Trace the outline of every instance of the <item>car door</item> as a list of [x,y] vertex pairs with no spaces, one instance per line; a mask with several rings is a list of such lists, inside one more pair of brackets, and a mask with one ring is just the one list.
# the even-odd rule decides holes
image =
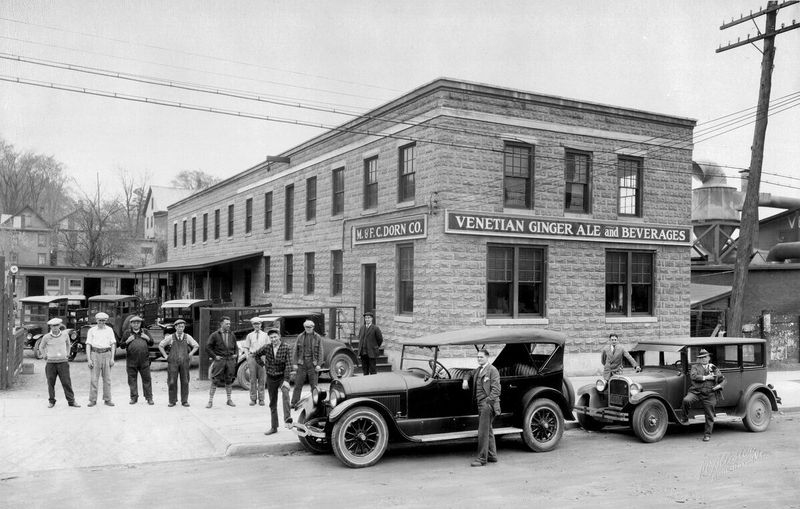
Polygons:
[[742,383],[742,374],[741,365],[739,361],[739,345],[712,344],[702,347],[711,353],[711,363],[715,365],[723,375],[726,381],[720,396],[717,399],[716,407],[718,412],[725,412],[721,409],[732,407],[737,405],[739,399]]

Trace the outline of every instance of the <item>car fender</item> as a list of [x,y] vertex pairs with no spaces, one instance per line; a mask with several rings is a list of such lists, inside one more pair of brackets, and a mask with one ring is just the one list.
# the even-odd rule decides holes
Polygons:
[[[643,391],[629,398],[629,402],[628,406],[636,407],[648,400],[655,399],[659,400],[665,407],[668,413],[670,421],[677,421],[678,417],[673,407],[660,393],[653,391]],[[632,415],[633,411],[628,412]]]
[[546,398],[556,402],[559,406],[564,416],[564,419],[570,421],[575,420],[571,407],[561,391],[548,387],[535,387],[526,392],[521,401],[521,410],[524,410],[531,401],[536,398]]
[[748,401],[753,394],[757,392],[763,393],[769,399],[771,407],[773,411],[778,411],[778,401],[775,394],[771,388],[764,384],[758,383],[754,383],[747,387],[740,398],[735,411],[737,415],[744,415],[746,412],[746,406]]
[[371,398],[365,397],[358,397],[351,399],[347,399],[332,409],[327,418],[328,425],[332,426],[338,420],[343,416],[346,411],[357,406],[366,406],[377,410],[384,418],[390,430],[390,434],[398,434],[407,440],[411,439],[399,429],[393,416],[386,406],[379,402]]
[[601,401],[601,393],[597,391],[595,384],[588,384],[579,388],[576,392],[576,397],[575,406],[585,406],[583,405],[579,405],[579,402],[583,396],[588,395],[589,397],[589,402],[588,406],[591,408],[597,408],[605,405]]

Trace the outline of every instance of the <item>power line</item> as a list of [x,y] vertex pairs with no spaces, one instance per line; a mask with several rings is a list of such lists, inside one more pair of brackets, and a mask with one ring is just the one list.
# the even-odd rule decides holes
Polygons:
[[[317,128],[332,131],[372,136],[379,139],[386,138],[458,148],[499,153],[506,153],[505,148],[501,149],[427,139],[410,136],[402,136],[394,134],[383,133],[379,130],[359,129],[350,127],[336,126],[299,120],[217,108],[185,103],[98,90],[75,86],[44,82],[16,77],[0,75],[0,81],[34,86],[38,87],[128,101],[190,110],[294,125]],[[669,170],[649,167],[648,171],[675,174],[693,175],[691,171]],[[617,169],[616,164],[592,162],[593,168]],[[537,159],[563,161],[563,158],[538,155]],[[687,149],[678,147],[664,147],[666,152]],[[594,152],[618,155],[613,151],[598,150]],[[786,188],[800,189],[800,187],[781,185]],[[437,127],[419,124],[418,127]],[[657,160],[670,161],[672,160],[652,158]]]
[[284,69],[256,64],[249,62],[227,59],[204,54],[186,51],[144,43],[133,42],[129,40],[103,36],[85,32],[71,30],[9,18],[0,16],[0,20],[62,32],[116,42],[174,53],[190,56],[200,57],[215,61],[247,66],[272,71],[283,72],[300,76],[316,78],[349,85],[355,85],[398,93],[403,91],[382,86],[356,82],[299,71]]

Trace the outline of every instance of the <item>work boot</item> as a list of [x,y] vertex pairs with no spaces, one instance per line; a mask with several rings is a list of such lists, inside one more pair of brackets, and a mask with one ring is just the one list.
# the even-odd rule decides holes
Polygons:
[[256,401],[255,400],[251,400],[249,404],[249,406],[254,406],[256,405]]
[[154,405],[154,402],[152,398],[151,399],[147,399],[147,404],[150,405]]
[[206,406],[207,409],[209,409],[213,407],[213,401],[209,400]]
[[706,435],[708,434],[704,435],[703,440],[705,442],[711,441],[710,440],[710,435]]
[[278,430],[275,428],[271,428],[264,433],[265,435],[269,435],[277,433]]
[[92,407],[96,405],[96,402],[94,401],[90,401],[87,406],[90,407]]
[[75,402],[71,402],[68,404],[70,407],[74,407],[78,408],[81,406],[77,403]]
[[139,398],[131,398],[129,402],[130,405],[133,405],[137,403],[138,399]]
[[235,407],[236,406],[234,402],[230,399],[227,400],[227,405],[233,407]]
[[116,405],[111,401],[110,400],[108,401],[104,401],[104,403],[106,406],[110,406],[112,407]]
[[55,402],[49,402],[48,404],[48,408],[53,408],[55,406]]

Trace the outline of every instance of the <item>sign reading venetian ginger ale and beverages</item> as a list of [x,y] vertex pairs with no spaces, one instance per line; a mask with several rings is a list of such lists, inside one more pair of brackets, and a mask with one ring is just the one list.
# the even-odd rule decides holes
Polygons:
[[681,245],[690,245],[690,228],[653,225],[643,223],[627,224],[548,218],[474,212],[458,212],[447,210],[446,214],[445,233],[502,236],[511,237],[569,239],[605,242],[618,242]]
[[352,244],[355,245],[405,240],[423,238],[427,237],[427,216],[420,216],[418,217],[401,219],[383,223],[360,226],[354,226],[352,229]]

